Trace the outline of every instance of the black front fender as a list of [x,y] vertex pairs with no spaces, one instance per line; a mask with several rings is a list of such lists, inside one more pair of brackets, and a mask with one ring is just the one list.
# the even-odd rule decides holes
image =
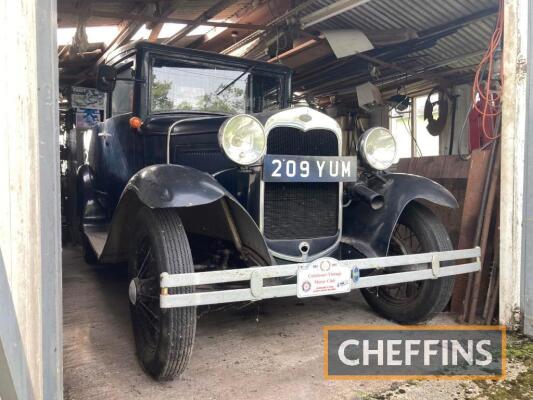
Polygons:
[[221,239],[234,240],[236,232],[245,250],[254,254],[258,264],[271,264],[272,260],[263,236],[253,219],[239,202],[209,174],[185,166],[164,164],[146,167],[132,177],[123,192],[112,219],[108,237],[99,260],[106,262],[118,262],[126,259],[128,244],[136,214],[142,207],[156,208],[173,208],[177,210],[187,231]]
[[374,211],[365,201],[354,201],[343,210],[343,240],[368,257],[386,256],[393,231],[404,209],[411,201],[424,200],[446,207],[457,208],[458,204],[454,196],[443,186],[427,178],[415,175],[398,173],[386,175],[388,182],[382,186],[376,185],[370,187],[384,196],[385,202],[383,208]]
[[210,175],[193,168],[179,165],[164,164],[162,165],[154,165],[144,168],[133,176],[128,183],[121,198],[129,191],[135,192],[141,202],[151,208],[174,208],[198,206],[211,203],[219,199],[227,194],[226,190]]

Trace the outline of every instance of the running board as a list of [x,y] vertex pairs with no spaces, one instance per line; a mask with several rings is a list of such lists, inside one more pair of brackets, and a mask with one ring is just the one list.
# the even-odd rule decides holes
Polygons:
[[[297,284],[292,284],[264,286],[262,281],[272,278],[295,277],[299,270],[307,268],[310,264],[320,262],[320,258],[312,262],[215,271],[179,274],[162,273],[160,277],[160,308],[171,308],[248,301],[255,301],[263,299],[294,296],[298,293]],[[395,256],[348,260],[334,260],[338,265],[351,271],[351,284],[346,293],[351,289],[357,289],[438,278],[480,271],[480,247],[468,249]],[[169,289],[174,288],[235,282],[250,281],[250,288],[218,290],[197,293],[169,294]],[[385,269],[393,267],[416,265],[427,264],[429,268],[400,272],[386,273]],[[442,266],[440,262],[448,262],[470,259],[475,261],[454,265]],[[381,273],[360,277],[360,271],[371,269]],[[316,295],[331,295],[330,291]]]

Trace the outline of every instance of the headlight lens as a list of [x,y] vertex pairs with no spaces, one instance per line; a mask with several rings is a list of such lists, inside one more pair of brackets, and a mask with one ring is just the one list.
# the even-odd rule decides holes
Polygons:
[[396,161],[397,153],[397,146],[395,136],[388,130],[381,127],[375,127],[367,130],[360,139],[360,153],[364,160],[373,168],[379,170],[384,170],[389,168]]
[[266,142],[264,129],[262,124],[254,117],[247,115],[237,115],[225,121],[219,131],[219,142],[227,157],[237,164],[244,165],[250,165],[255,163],[261,159],[264,155],[266,150]]

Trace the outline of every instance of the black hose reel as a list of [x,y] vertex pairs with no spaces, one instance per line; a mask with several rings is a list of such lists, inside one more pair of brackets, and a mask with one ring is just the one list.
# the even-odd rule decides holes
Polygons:
[[[424,108],[424,120],[428,121],[427,128],[428,132],[433,136],[439,136],[443,131],[447,121],[448,111],[448,105],[447,92],[442,88],[437,86],[430,92],[427,98]],[[438,118],[434,118],[433,111],[436,105],[438,105]],[[431,100],[431,96],[438,93],[438,100],[433,102]]]

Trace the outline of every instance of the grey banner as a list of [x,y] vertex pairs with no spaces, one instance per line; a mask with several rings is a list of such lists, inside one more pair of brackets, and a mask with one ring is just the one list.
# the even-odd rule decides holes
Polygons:
[[502,353],[503,335],[502,330],[402,330],[400,326],[397,330],[327,330],[327,369],[326,373],[329,377],[348,376],[424,375],[488,376],[487,378],[502,375],[503,357]]

